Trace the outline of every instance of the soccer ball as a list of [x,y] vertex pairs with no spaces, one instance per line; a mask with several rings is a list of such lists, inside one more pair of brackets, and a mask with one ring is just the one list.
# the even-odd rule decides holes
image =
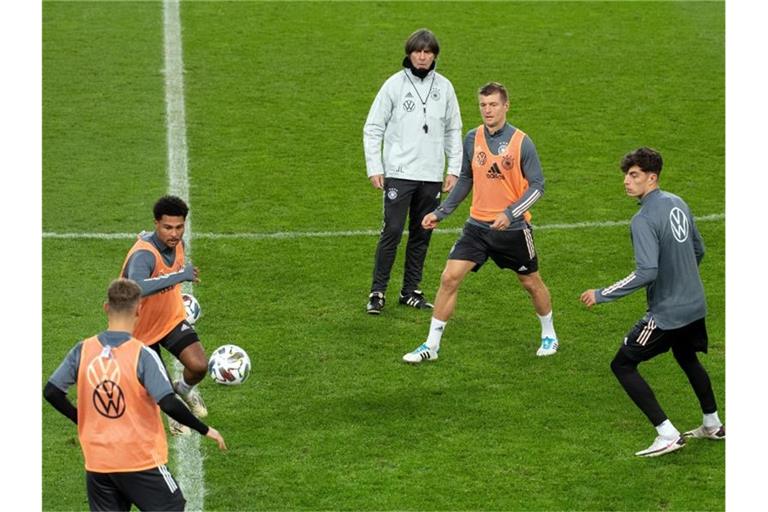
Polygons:
[[182,294],[182,299],[186,315],[186,319],[189,324],[194,325],[200,317],[202,313],[201,307],[198,301],[193,295],[189,294]]
[[208,372],[210,376],[216,383],[226,385],[238,385],[243,383],[249,377],[251,368],[250,360],[246,352],[241,348],[235,345],[229,344],[217,348],[211,355],[208,365]]

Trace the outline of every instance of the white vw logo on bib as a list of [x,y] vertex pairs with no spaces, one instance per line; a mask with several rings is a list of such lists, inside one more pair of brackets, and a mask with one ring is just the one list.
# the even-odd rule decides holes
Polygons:
[[676,207],[670,211],[669,218],[672,232],[674,237],[678,242],[682,243],[687,240],[689,233],[689,222],[684,212],[680,208]]

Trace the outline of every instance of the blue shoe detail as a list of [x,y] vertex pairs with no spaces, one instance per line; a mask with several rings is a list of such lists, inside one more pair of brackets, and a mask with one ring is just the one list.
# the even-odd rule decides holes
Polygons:
[[553,350],[551,349],[557,350],[559,344],[556,338],[548,337],[544,337],[541,341],[541,349],[548,350]]

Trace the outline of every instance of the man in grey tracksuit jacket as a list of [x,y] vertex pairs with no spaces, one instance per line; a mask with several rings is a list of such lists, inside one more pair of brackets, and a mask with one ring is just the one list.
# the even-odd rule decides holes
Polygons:
[[[658,435],[651,446],[635,454],[646,457],[662,455],[683,447],[687,437],[721,440],[725,438],[725,429],[718,416],[716,403],[709,376],[697,358],[696,352],[707,352],[708,338],[705,323],[706,303],[698,266],[704,255],[704,245],[688,205],[679,197],[657,187],[663,161],[660,154],[649,148],[640,148],[624,156],[621,164],[627,196],[638,198],[641,208],[631,221],[631,235],[637,267],[629,275],[612,285],[597,290],[591,289],[582,293],[581,300],[587,307],[617,299],[645,287],[648,306],[647,314],[629,332],[611,364],[612,370],[627,393],[655,427]],[[676,360],[687,376],[703,410],[703,425],[681,435],[662,410],[651,389],[637,370],[637,365],[671,349]]]
[[[421,309],[432,307],[419,289],[431,231],[421,228],[421,218],[438,206],[441,191],[449,191],[456,182],[461,169],[462,149],[461,134],[462,126],[458,102],[451,82],[434,69],[440,45],[430,30],[422,29],[413,33],[406,42],[403,69],[390,77],[379,91],[371,107],[363,129],[367,175],[373,187],[383,191],[384,221],[376,251],[372,282],[367,310],[371,314],[379,314],[384,306],[384,299],[392,267],[404,228],[406,217],[410,218],[404,277],[399,299],[401,304]],[[443,184],[447,163],[447,175]]]

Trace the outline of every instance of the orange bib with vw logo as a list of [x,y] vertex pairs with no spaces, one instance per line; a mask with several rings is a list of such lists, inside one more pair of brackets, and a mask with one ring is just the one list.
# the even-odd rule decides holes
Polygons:
[[143,343],[134,337],[117,347],[104,347],[95,336],[84,341],[82,345],[77,385],[78,399],[78,434],[85,461],[85,470],[102,473],[142,471],[167,463],[167,442],[159,408],[137,378],[137,366]]
[[[523,175],[520,162],[522,144],[526,134],[519,129],[515,130],[506,148],[496,156],[491,152],[486,142],[484,125],[481,125],[476,131],[472,164],[473,182],[473,195],[470,210],[471,217],[486,222],[491,222],[510,205],[520,199],[529,186],[527,179]],[[530,223],[531,215],[527,210],[523,215],[526,221]]]
[[[133,331],[134,336],[148,345],[154,344],[165,336],[186,318],[182,299],[181,284],[177,284],[173,286],[154,294],[142,297],[139,319]],[[156,278],[183,270],[185,262],[185,253],[183,244],[179,243],[176,247],[173,265],[168,266],[155,246],[150,242],[139,239],[130,250],[123,264],[121,275],[125,272],[125,268],[131,256],[139,250],[148,250],[155,256],[155,263],[151,278]]]

